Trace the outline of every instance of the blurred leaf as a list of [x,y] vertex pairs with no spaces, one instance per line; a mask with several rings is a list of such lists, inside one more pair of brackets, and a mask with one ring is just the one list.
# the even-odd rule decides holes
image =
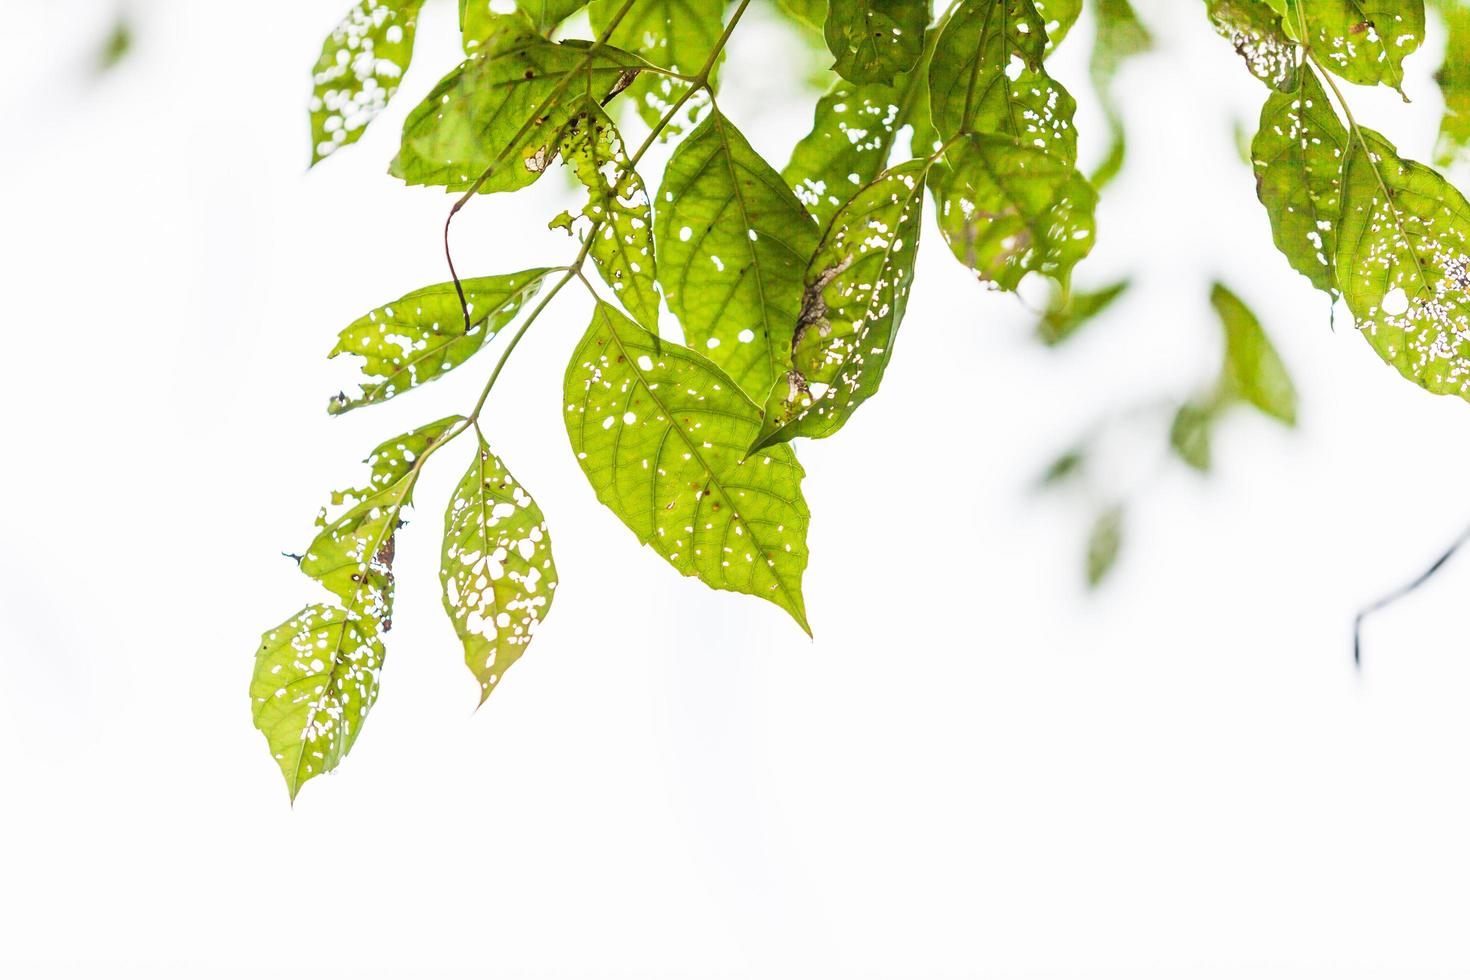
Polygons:
[[1441,167],[1447,167],[1458,161],[1470,143],[1470,4],[1462,0],[1435,0],[1434,6],[1443,19],[1447,30],[1446,48],[1442,64],[1435,75],[1445,106],[1435,152],[1435,164]]
[[1344,151],[1349,138],[1313,72],[1303,72],[1299,89],[1291,93],[1273,91],[1263,107],[1259,127],[1250,149],[1256,178],[1257,192],[1271,220],[1273,238],[1294,269],[1308,277],[1316,288],[1335,296],[1336,223],[1341,209],[1340,178]]
[[1096,588],[1113,568],[1121,548],[1124,514],[1122,506],[1117,504],[1098,515],[1090,531],[1087,546],[1086,569],[1088,588]]
[[823,32],[828,46],[836,60],[833,70],[847,80],[858,84],[875,83],[892,83],[896,76],[913,68],[922,54],[925,28],[929,20],[929,0],[830,0]]
[[1130,286],[1130,280],[1124,279],[1094,291],[1072,291],[1059,288],[1053,290],[1048,308],[1037,323],[1037,337],[1047,346],[1054,346],[1070,338],[1076,330],[1102,313]]
[[1356,84],[1369,85],[1384,84],[1402,93],[1403,72],[1402,61],[1422,44],[1425,28],[1425,12],[1422,0],[1290,0],[1285,20],[1292,27],[1294,36],[1305,41],[1315,57],[1332,72]]
[[779,446],[746,457],[746,448],[755,441],[761,425],[761,411],[715,364],[694,351],[657,338],[605,303],[598,304],[588,329],[568,365],[564,386],[567,430],[576,456],[598,496],[637,536],[683,574],[694,575],[711,587],[762,597],[785,610],[809,633],[800,584],[807,561],[806,532],[810,516],[799,487],[804,473],[789,447]]
[[1226,335],[1226,352],[1223,380],[1230,395],[1244,400],[1265,414],[1290,426],[1295,424],[1297,396],[1288,372],[1255,316],[1238,297],[1218,281],[1212,286],[1211,302],[1219,317]]
[[771,385],[757,449],[802,436],[821,439],[837,432],[865,400],[875,394],[891,356],[913,278],[919,236],[927,160],[913,160],[893,168],[862,189],[832,220],[805,273],[805,287],[786,370]]
[[1051,487],[1067,481],[1081,472],[1085,461],[1085,455],[1081,449],[1073,449],[1063,454],[1052,461],[1037,480],[1037,484],[1039,488]]
[[133,31],[130,19],[124,12],[120,12],[116,18],[111,29],[98,50],[96,65],[98,73],[104,73],[114,68],[131,52],[133,45]]
[[1466,268],[1470,247],[1470,206],[1458,191],[1430,168],[1398,157],[1392,144],[1373,131],[1360,128],[1347,150],[1342,179],[1343,207],[1339,225],[1336,261],[1340,289],[1364,336],[1381,356],[1407,378],[1434,393],[1470,398],[1470,271]]
[[655,283],[655,258],[651,210],[643,182],[630,165],[617,129],[594,99],[584,99],[560,136],[559,148],[563,161],[572,169],[588,192],[588,201],[576,219],[565,213],[553,225],[564,223],[570,228],[581,219],[595,235],[589,254],[602,277],[628,311],[649,329],[657,331],[660,301]]
[[1128,0],[1095,0],[1094,7],[1097,23],[1097,33],[1089,68],[1093,84],[1102,106],[1109,131],[1109,149],[1091,177],[1094,188],[1100,191],[1121,169],[1126,155],[1126,144],[1122,117],[1112,93],[1113,82],[1123,62],[1152,48],[1153,42],[1149,33],[1137,16]]
[[1215,415],[1215,406],[1190,402],[1180,406],[1174,418],[1170,433],[1170,445],[1187,464],[1201,472],[1208,472],[1211,466],[1211,431]]
[[551,606],[557,581],[549,534],[541,510],[477,434],[477,452],[451,498],[446,511],[440,575],[444,589],[442,602],[464,647],[466,663],[479,682],[482,704],[508,669],[520,658]]
[[[727,0],[636,0],[631,9],[609,36],[609,43],[625,50],[635,52],[654,65],[688,75],[697,74],[715,48],[723,31],[723,15]],[[653,128],[688,88],[688,83],[662,74],[646,71],[634,81],[625,97],[635,103],[642,119]],[[594,35],[601,36],[625,0],[597,0],[588,7]],[[677,119],[669,125],[675,134],[683,129],[682,124]]]
[[1261,0],[1206,0],[1207,11],[1216,32],[1230,42],[1253,75],[1276,90],[1286,92],[1295,91],[1298,83],[1297,46],[1284,31],[1280,13]]
[[714,109],[673,152],[656,199],[655,235],[660,253],[659,278],[670,308],[680,321],[687,341],[735,379],[742,391],[761,398],[789,363],[792,332],[801,311],[805,264],[818,244],[819,230],[793,193],[726,117]]
[[344,145],[356,142],[370,122],[382,111],[395,93],[412,56],[417,16],[424,0],[358,0],[326,40],[313,72],[314,93],[310,104],[312,139],[312,166]]
[[467,329],[459,297],[452,281],[417,289],[393,302],[372,311],[345,327],[328,357],[346,354],[361,357],[365,381],[358,397],[336,396],[328,406],[332,415],[385,401],[414,387],[433,381],[468,360],[495,336],[539,292],[549,269],[533,269],[509,275],[465,279],[461,282],[471,319]]
[[776,0],[777,9],[784,12],[792,20],[820,33],[823,29],[828,9],[827,0]]

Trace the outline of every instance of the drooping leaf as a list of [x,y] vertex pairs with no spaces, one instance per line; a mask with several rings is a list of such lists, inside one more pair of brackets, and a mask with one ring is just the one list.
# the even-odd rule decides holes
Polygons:
[[953,169],[945,175],[936,195],[939,228],[955,256],[980,279],[1006,290],[1015,289],[1027,272],[1035,271],[1065,283],[1074,265],[1089,253],[1093,244],[1095,191],[1070,163],[1041,149],[1016,144],[1010,137],[980,134],[967,137],[946,152]]
[[714,109],[676,149],[665,170],[655,207],[655,236],[660,250],[658,275],[671,310],[681,321],[686,340],[731,375],[744,392],[760,398],[789,362],[791,332],[800,311],[805,267],[819,240],[819,230],[780,176],[761,158],[729,120]]
[[887,171],[852,198],[832,220],[806,271],[803,298],[791,345],[789,367],[772,385],[756,450],[801,436],[820,438],[836,433],[864,401],[876,392],[893,349],[914,275],[927,160],[913,160]]
[[472,320],[467,329],[459,297],[452,282],[423,287],[372,311],[345,327],[328,357],[346,354],[361,357],[365,382],[358,396],[337,395],[329,404],[329,411],[335,415],[366,405],[381,403],[414,387],[431,382],[469,359],[495,336],[538,293],[550,269],[532,269],[510,275],[464,279],[461,283]]
[[763,597],[787,611],[808,632],[800,580],[807,562],[806,533],[810,515],[799,488],[804,473],[789,447],[781,446],[745,457],[762,424],[760,410],[718,366],[694,351],[656,338],[607,304],[599,302],[588,329],[567,367],[564,386],[567,427],[573,450],[599,498],[640,538],[683,574],[694,575],[712,587]]
[[1445,105],[1435,152],[1435,164],[1441,167],[1448,167],[1459,160],[1470,143],[1470,4],[1460,0],[1436,0],[1435,5],[1445,24],[1447,35],[1444,59],[1435,77]]
[[1402,93],[1403,72],[1402,61],[1422,43],[1425,30],[1425,12],[1422,0],[1290,0],[1285,21],[1299,39],[1304,40],[1316,58],[1332,72],[1356,84],[1371,85],[1382,83]]
[[1180,406],[1172,422],[1170,434],[1170,444],[1178,456],[1191,467],[1201,472],[1208,472],[1211,466],[1211,435],[1216,412],[1211,404],[1200,402],[1189,402]]
[[499,680],[524,652],[550,608],[557,582],[549,535],[541,510],[479,437],[476,454],[447,505],[440,573],[444,606],[463,645],[467,664],[479,682],[483,703]]
[[1252,74],[1267,85],[1280,91],[1294,91],[1297,87],[1299,72],[1296,43],[1289,38],[1283,28],[1281,14],[1262,0],[1207,0],[1207,12],[1217,33],[1231,43]]
[[1470,398],[1470,244],[1470,205],[1457,190],[1429,167],[1399,158],[1392,144],[1375,132],[1359,128],[1348,147],[1342,178],[1343,207],[1338,232],[1336,264],[1340,289],[1362,332],[1380,355],[1406,377],[1432,392]]
[[1097,23],[1097,34],[1090,61],[1089,71],[1108,125],[1110,141],[1108,151],[1089,179],[1099,191],[1117,175],[1125,159],[1126,143],[1122,117],[1112,93],[1113,82],[1123,62],[1152,48],[1152,37],[1137,16],[1129,0],[1096,0],[1094,7]]
[[1090,532],[1087,545],[1086,568],[1087,583],[1089,588],[1096,588],[1111,570],[1115,563],[1121,547],[1124,515],[1121,504],[1107,509],[1097,516]]
[[616,127],[594,99],[583,99],[563,131],[559,143],[561,157],[588,190],[589,200],[578,216],[563,214],[551,224],[594,236],[589,254],[600,274],[624,306],[640,322],[656,332],[660,303],[655,282],[655,257],[651,209],[643,182],[631,165]]
[[[524,16],[494,14],[485,40],[414,109],[405,122],[401,147],[389,172],[412,185],[442,186],[451,191],[465,191],[489,170],[489,175],[479,189],[485,193],[514,190],[534,182],[552,161],[555,139],[581,99],[589,95],[603,102],[633,81],[642,60],[608,45],[595,51],[587,41],[550,42],[540,35]],[[544,101],[555,96],[545,110],[537,114]]]
[[292,801],[307,780],[334,769],[349,752],[378,693],[384,650],[376,622],[336,606],[310,605],[262,636],[257,652],[250,693],[254,725],[266,736],[268,745],[284,776]]
[[412,491],[417,478],[416,461],[463,419],[453,415],[381,443],[365,461],[370,468],[370,480],[365,486],[332,493],[332,508],[324,508],[317,520],[320,530],[299,563],[303,573],[320,582],[341,600],[346,611],[381,625],[383,633],[391,628],[394,575],[395,534],[402,513],[411,503]]
[[1076,135],[1071,121],[1076,105],[1070,94],[1042,68],[1047,32],[1032,0],[962,0],[941,32],[930,65],[929,81],[933,121],[940,137],[947,140],[964,133],[1001,133],[1028,147],[1046,151],[1070,165],[1076,160]]
[[1226,353],[1222,382],[1229,396],[1243,400],[1265,414],[1290,426],[1295,424],[1297,398],[1294,386],[1284,365],[1253,312],[1228,288],[1217,282],[1212,287],[1210,301],[1219,317],[1226,336]]
[[412,56],[417,16],[424,0],[358,0],[328,37],[313,71],[314,93],[310,103],[313,165],[341,147],[356,142],[370,122],[382,111],[395,92]]
[[1033,0],[1034,6],[1043,19],[1047,35],[1047,53],[1061,43],[1079,18],[1083,5],[1081,0]]
[[1250,149],[1256,177],[1257,192],[1270,217],[1275,244],[1295,269],[1309,278],[1316,287],[1331,294],[1336,292],[1335,256],[1337,219],[1341,208],[1339,181],[1349,134],[1338,119],[1314,73],[1302,72],[1300,88],[1290,93],[1273,91],[1263,107],[1259,127]]
[[[608,37],[610,43],[625,50],[637,53],[654,65],[689,76],[701,70],[722,35],[725,0],[635,0],[634,5]],[[641,116],[650,127],[655,126],[687,89],[688,82],[648,71],[635,80],[626,97],[634,101]],[[626,0],[596,0],[589,7],[591,26],[597,36],[601,36]],[[682,127],[677,119],[669,127],[678,133]]]
[[925,28],[929,20],[929,3],[925,0],[830,0],[823,34],[835,59],[834,71],[852,83],[891,83],[896,76],[913,68],[922,53]]
[[1037,326],[1037,337],[1048,346],[1054,346],[1067,340],[1081,327],[1105,311],[1130,286],[1130,280],[1123,279],[1094,291],[1074,291],[1057,288],[1053,291],[1051,301],[1039,320]]

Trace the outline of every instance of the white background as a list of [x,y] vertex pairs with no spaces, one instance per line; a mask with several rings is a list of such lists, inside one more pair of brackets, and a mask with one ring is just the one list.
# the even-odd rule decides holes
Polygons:
[[[101,0],[8,1],[0,87],[0,245],[4,538],[0,556],[0,974],[16,977],[389,976],[620,977],[1444,977],[1470,974],[1470,654],[1464,610],[1470,558],[1368,625],[1363,673],[1350,664],[1353,611],[1423,568],[1470,518],[1467,407],[1403,382],[1276,252],[1231,132],[1265,97],[1192,3],[1139,2],[1162,50],[1125,71],[1131,159],[1099,210],[1099,248],[1078,273],[1084,287],[1132,271],[1137,284],[1112,313],[1058,352],[1035,345],[1024,305],[975,286],[932,235],[885,389],[836,440],[801,445],[813,518],[806,586],[814,643],[772,606],[682,580],[599,507],[568,450],[558,407],[562,364],[588,313],[571,288],[521,345],[485,416],[491,440],[550,519],[563,584],[539,639],[482,711],[437,596],[438,517],[468,446],[438,456],[399,547],[399,600],[380,700],[350,760],[290,806],[245,696],[257,635],[318,594],[278,552],[300,549],[325,490],[359,478],[358,459],[381,438],[469,405],[492,361],[375,410],[330,420],[322,409],[352,368],[322,360],[340,326],[372,306],[444,277],[437,239],[448,198],[385,177],[401,117],[454,61],[453,4],[429,2],[415,64],[397,101],[361,143],[306,175],[308,68],[345,2],[136,2],[136,54],[102,80],[87,65],[113,10]],[[1097,496],[1032,494],[1034,473],[1102,415],[1205,385],[1221,356],[1206,289],[1219,275],[1260,312],[1302,392],[1297,431],[1239,412],[1219,432],[1216,474],[1207,481],[1160,456],[1164,417],[1119,442]],[[789,97],[801,50],[752,18],[730,63],[722,106],[776,165],[809,124],[811,97]],[[477,199],[455,233],[462,270],[481,275],[567,260],[572,244],[540,228],[570,197],[551,177],[524,194]],[[1410,107],[1389,93],[1352,92],[1356,115],[1428,160],[1438,113],[1438,32],[1409,64]],[[1134,487],[1124,557],[1104,590],[1083,594],[1079,551],[1092,506]],[[1102,129],[1085,75],[1086,22],[1059,52],[1053,69],[1079,98],[1084,159],[1100,154]]]

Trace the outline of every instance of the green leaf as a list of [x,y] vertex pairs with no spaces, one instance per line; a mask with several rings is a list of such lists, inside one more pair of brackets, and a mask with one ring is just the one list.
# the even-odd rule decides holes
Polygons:
[[[699,72],[718,43],[723,31],[723,15],[727,0],[635,0],[634,5],[609,36],[609,43],[625,50],[635,52],[654,65],[687,75]],[[628,97],[635,102],[642,118],[652,128],[688,89],[688,82],[647,71],[630,86]],[[597,0],[588,7],[592,30],[600,37],[626,0]],[[675,133],[681,129],[677,119],[669,126]]]
[[334,769],[350,750],[377,696],[384,652],[376,622],[330,605],[310,605],[262,636],[257,653],[250,693],[254,725],[266,736],[268,745],[284,776],[292,801],[307,780]]
[[1403,73],[1402,61],[1422,43],[1425,30],[1425,10],[1421,0],[1290,0],[1286,21],[1297,38],[1305,40],[1313,55],[1332,72],[1356,84],[1371,85],[1382,83],[1402,92]]
[[468,328],[453,282],[441,283],[412,291],[396,301],[376,309],[343,328],[329,358],[344,354],[362,357],[362,375],[367,379],[356,397],[339,394],[328,405],[332,415],[388,400],[403,392],[436,379],[469,359],[495,336],[538,293],[551,269],[533,269],[509,275],[464,279],[461,283],[471,318]]
[[1058,288],[1053,291],[1051,301],[1039,320],[1037,327],[1037,337],[1048,346],[1055,346],[1070,338],[1079,328],[1105,311],[1130,286],[1130,280],[1124,279],[1094,291],[1071,291]]
[[1170,444],[1180,458],[1190,466],[1201,472],[1208,472],[1211,466],[1211,433],[1215,415],[1213,405],[1191,402],[1183,405],[1178,409],[1171,426]]
[[1153,46],[1152,37],[1139,19],[1128,0],[1096,0],[1094,6],[1097,22],[1097,34],[1090,60],[1089,71],[1108,124],[1110,142],[1108,151],[1090,178],[1095,188],[1099,191],[1117,175],[1125,160],[1126,144],[1122,116],[1112,95],[1113,82],[1122,64],[1128,59],[1151,50]]
[[766,416],[756,450],[802,436],[821,438],[835,434],[866,399],[876,393],[895,343],[913,279],[928,161],[914,160],[891,169],[866,186],[833,218],[806,271],[803,298],[792,341],[789,369],[775,381],[767,399]]
[[1089,253],[1093,245],[1096,192],[1069,162],[1038,148],[1016,144],[1010,137],[982,134],[967,137],[946,152],[954,170],[945,173],[936,193],[939,229],[956,257],[981,280],[1012,291],[1027,272],[1035,271],[1065,283],[1074,265]]
[[572,229],[579,224],[583,239],[588,232],[594,236],[589,254],[605,281],[632,315],[651,330],[658,329],[659,298],[655,284],[655,258],[651,210],[644,184],[628,160],[619,131],[594,99],[584,99],[561,134],[559,147],[562,158],[589,192],[589,201],[576,218],[564,213],[551,224]]
[[[493,29],[476,51],[441,81],[406,120],[400,151],[389,172],[412,185],[442,186],[451,191],[466,191],[489,170],[480,192],[510,191],[533,183],[550,164],[556,137],[582,98],[589,95],[603,102],[630,84],[642,62],[635,56],[608,46],[593,51],[587,41],[546,41],[521,15],[494,15]],[[533,116],[546,99],[555,96],[545,111]]]
[[1121,506],[1114,506],[1104,511],[1096,518],[1088,538],[1086,562],[1087,583],[1089,588],[1096,588],[1111,570],[1115,563],[1120,550],[1122,539],[1124,512]]
[[1294,269],[1308,277],[1317,288],[1332,294],[1336,291],[1335,255],[1337,218],[1341,209],[1340,176],[1348,135],[1331,107],[1316,75],[1309,71],[1301,73],[1301,86],[1294,92],[1272,91],[1262,110],[1258,131],[1250,147],[1259,198],[1269,214],[1276,245]]
[[776,0],[776,6],[793,20],[819,32],[823,29],[828,10],[828,0]]
[[[459,0],[460,28],[466,53],[472,52],[497,32],[497,21],[506,15],[493,9],[497,0]],[[547,36],[566,19],[588,4],[588,0],[516,0],[515,6],[520,14],[543,36]]]
[[417,16],[424,0],[358,0],[326,40],[313,71],[314,90],[310,105],[313,165],[345,145],[357,142],[369,123],[381,112],[395,93],[412,56]]
[[1470,398],[1470,273],[1467,269],[1467,254],[1470,250],[1470,206],[1458,191],[1430,168],[1398,157],[1392,144],[1375,132],[1359,128],[1347,151],[1342,178],[1343,209],[1339,225],[1336,262],[1340,289],[1362,332],[1380,355],[1406,377],[1432,392]]
[[941,138],[947,140],[965,132],[1003,134],[1031,148],[1045,150],[1069,164],[1076,160],[1076,135],[1072,124],[1075,102],[1066,90],[1048,76],[1042,66],[1046,42],[1045,25],[1031,0],[963,0],[940,34],[930,65],[929,80],[933,121]]
[[875,84],[857,85],[840,78],[817,103],[811,132],[798,143],[781,175],[823,228],[854,193],[884,170],[889,162],[898,132],[910,119],[925,93],[925,79],[918,69],[898,77],[893,85]]
[[541,510],[479,437],[476,454],[447,505],[440,575],[444,587],[443,604],[464,647],[467,665],[480,683],[482,705],[502,676],[524,652],[539,624],[549,611],[557,582],[549,535]]
[[720,111],[714,109],[676,149],[667,166],[656,200],[655,235],[660,253],[659,278],[670,308],[681,322],[687,343],[703,352],[734,379],[742,390],[760,397],[785,370],[789,358],[791,333],[801,308],[804,270],[819,240],[819,231],[791,190]]
[[1226,337],[1226,354],[1222,383],[1230,396],[1244,400],[1265,414],[1291,426],[1295,424],[1297,400],[1295,388],[1284,365],[1252,311],[1229,289],[1219,282],[1213,284],[1210,300],[1221,321]]
[[1033,5],[1044,21],[1047,34],[1047,53],[1060,44],[1079,18],[1083,5],[1081,0],[1033,0]]
[[1435,6],[1445,23],[1447,36],[1444,60],[1435,77],[1445,105],[1435,152],[1435,164],[1447,168],[1459,159],[1470,144],[1470,5],[1461,0],[1436,0]]
[[1036,482],[1037,489],[1044,489],[1061,484],[1082,473],[1087,458],[1081,449],[1072,449],[1055,458],[1042,473]]
[[929,19],[928,0],[830,0],[824,30],[828,47],[836,59],[834,70],[846,80],[856,83],[891,83],[897,75],[909,71],[919,60],[924,45],[924,31]]
[[598,304],[588,329],[568,365],[564,385],[567,428],[572,447],[597,495],[635,534],[684,575],[695,575],[711,587],[763,597],[785,610],[809,633],[800,584],[807,561],[806,533],[810,515],[799,488],[804,473],[789,447],[782,446],[746,457],[746,448],[756,439],[761,423],[761,411],[714,363],[694,351],[658,339],[605,303]]
[[1298,83],[1297,45],[1285,33],[1279,13],[1260,0],[1207,0],[1207,11],[1216,32],[1230,42],[1253,75],[1269,86],[1280,91],[1295,91]]

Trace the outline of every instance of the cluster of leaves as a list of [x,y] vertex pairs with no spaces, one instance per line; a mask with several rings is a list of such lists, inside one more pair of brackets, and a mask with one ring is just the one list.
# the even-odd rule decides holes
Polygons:
[[[1060,341],[1122,293],[1126,281],[1089,295],[1070,292],[1071,271],[1093,248],[1096,199],[1125,157],[1121,116],[1108,91],[1119,64],[1151,42],[1126,0],[1097,0],[1092,72],[1110,125],[1110,152],[1090,177],[1078,170],[1073,96],[1047,71],[1047,58],[1080,16],[1081,0],[957,0],[936,18],[926,0],[782,0],[781,10],[804,30],[819,29],[833,60],[831,87],[817,102],[812,127],[780,170],[763,158],[717,104],[722,54],[751,0],[459,0],[463,58],[407,116],[391,175],[458,194],[449,217],[478,196],[526,188],[560,161],[584,192],[586,203],[551,220],[581,243],[570,264],[474,278],[431,284],[375,309],[342,330],[333,353],[361,358],[361,390],[331,399],[333,414],[382,403],[457,369],[516,324],[472,409],[386,441],[369,456],[366,485],[334,494],[299,565],[333,600],[308,606],[262,637],[252,688],[253,711],[294,797],[304,782],[335,767],[351,746],[377,693],[392,610],[394,543],[423,465],[446,444],[473,432],[475,454],[446,509],[441,571],[444,605],[484,699],[525,648],[549,610],[557,579],[543,514],[492,451],[479,421],[491,389],[519,339],[566,284],[576,279],[593,297],[593,315],[565,370],[563,402],[570,445],[600,502],[672,567],[713,587],[767,599],[809,631],[802,590],[809,516],[793,439],[833,437],[879,388],[903,320],[926,206],[948,251],[986,287],[1012,292],[1029,276],[1051,280],[1056,300],[1041,329],[1045,340]],[[1382,138],[1353,127],[1329,148],[1300,130],[1319,121],[1302,56],[1353,79],[1400,84],[1404,38],[1422,29],[1423,15],[1385,14],[1371,55],[1342,4],[1211,0],[1209,14],[1274,91],[1266,109],[1283,146],[1262,149],[1262,191],[1287,258],[1347,299],[1384,355],[1437,391],[1465,382],[1454,358],[1426,333],[1438,317],[1455,318],[1445,249],[1423,251],[1425,233],[1459,229],[1459,210],[1441,208],[1418,165],[1398,163]],[[313,73],[312,163],[356,141],[393,96],[410,61],[422,0],[358,0],[328,38]],[[1227,326],[1227,366],[1207,414],[1237,399],[1289,417],[1290,390],[1260,374],[1275,354],[1222,290],[1215,301]],[[637,167],[658,138],[679,139],[652,195]],[[1104,569],[1115,552],[1120,516],[1095,536],[1096,565]],[[619,128],[633,116],[649,134],[631,151]],[[1384,295],[1402,286],[1407,308],[1385,314]],[[560,36],[570,21],[591,26],[587,39]],[[1307,229],[1341,199],[1331,229]],[[1410,206],[1394,238],[1383,222]],[[1309,180],[1277,178],[1280,166],[1297,167]],[[687,347],[661,335],[676,319]]]

